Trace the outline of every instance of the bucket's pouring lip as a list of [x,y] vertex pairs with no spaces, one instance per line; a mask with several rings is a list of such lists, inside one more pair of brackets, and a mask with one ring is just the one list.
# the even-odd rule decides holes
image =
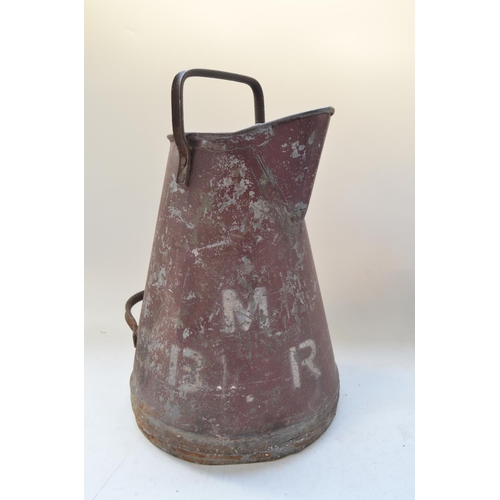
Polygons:
[[[288,122],[303,118],[321,114],[328,114],[331,116],[335,113],[335,109],[332,106],[316,109],[291,115],[270,121],[255,124],[247,128],[232,132],[192,132],[186,133],[186,137],[192,140],[202,139],[207,140],[231,138],[237,135],[254,133],[261,129],[265,130],[265,129]],[[174,141],[174,135],[170,133],[167,137],[170,141]]]

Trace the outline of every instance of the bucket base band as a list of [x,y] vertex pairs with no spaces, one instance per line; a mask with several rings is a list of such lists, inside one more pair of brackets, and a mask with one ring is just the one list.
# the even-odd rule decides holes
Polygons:
[[191,432],[187,432],[166,424],[153,417],[145,404],[132,397],[132,405],[138,426],[148,440],[162,450],[176,457],[191,462],[208,465],[220,465],[262,462],[275,460],[300,451],[315,441],[327,430],[335,415],[339,397],[339,393],[313,417],[287,427],[267,432],[235,438],[207,436]]

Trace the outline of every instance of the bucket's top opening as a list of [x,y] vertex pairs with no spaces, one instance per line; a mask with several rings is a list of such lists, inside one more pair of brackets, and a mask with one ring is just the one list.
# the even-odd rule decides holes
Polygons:
[[[321,114],[328,114],[331,116],[335,113],[335,109],[329,105],[329,107],[321,108],[300,113],[261,123],[258,123],[244,129],[232,132],[187,132],[185,137],[189,140],[191,147],[197,147],[201,141],[205,146],[207,142],[217,141],[223,141],[229,139],[235,139],[236,136],[246,136],[246,140],[251,141],[251,138],[257,137],[262,133],[266,135],[276,126],[285,124],[299,119]],[[174,142],[174,135],[170,133],[167,137],[170,141]]]

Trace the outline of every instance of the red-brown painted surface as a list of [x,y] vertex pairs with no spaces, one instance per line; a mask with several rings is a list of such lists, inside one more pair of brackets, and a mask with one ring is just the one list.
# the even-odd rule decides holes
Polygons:
[[333,108],[324,108],[252,127],[233,134],[187,134],[193,162],[188,187],[176,183],[180,155],[172,138],[137,337],[137,347],[131,380],[132,404],[140,428],[154,444],[171,454],[190,461],[209,464],[239,463],[272,460],[301,450],[324,432],[334,418],[339,394],[339,380],[304,219]]

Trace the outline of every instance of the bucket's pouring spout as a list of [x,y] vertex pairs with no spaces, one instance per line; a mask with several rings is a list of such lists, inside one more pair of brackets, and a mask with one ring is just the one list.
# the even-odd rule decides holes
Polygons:
[[259,163],[294,221],[304,220],[310,200],[316,175],[330,120],[334,112],[334,108],[328,107],[321,109],[304,113],[279,120],[273,123],[273,131],[271,139],[259,149],[258,158]]

